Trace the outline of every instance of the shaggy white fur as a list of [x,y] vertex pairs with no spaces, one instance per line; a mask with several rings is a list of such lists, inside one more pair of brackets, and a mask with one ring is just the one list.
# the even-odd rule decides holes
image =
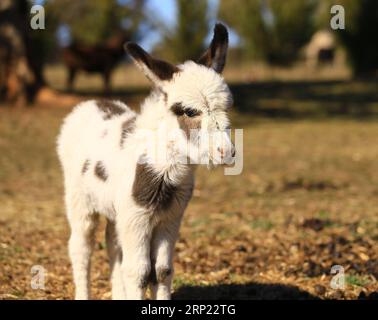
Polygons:
[[[183,155],[193,158],[198,154],[216,164],[226,157],[233,154],[233,147],[225,131],[229,126],[227,111],[232,103],[231,93],[220,74],[206,66],[190,61],[176,67],[169,78],[159,70],[160,64],[137,46],[138,52],[128,51],[136,63],[154,83],[156,89],[144,102],[139,116],[120,101],[88,101],[80,104],[65,118],[57,144],[57,149],[64,173],[66,211],[71,230],[69,252],[72,263],[77,299],[89,299],[89,276],[90,262],[98,214],[104,215],[107,219],[106,239],[111,268],[112,294],[113,299],[142,299],[149,283],[153,299],[170,299],[173,270],[172,258],[182,216],[192,194],[195,166],[181,162]],[[211,65],[224,65],[227,45],[227,33],[224,26],[218,24],[214,30],[213,49],[208,55]],[[171,107],[178,103],[186,110],[196,110],[196,115],[176,115]],[[202,132],[189,137],[180,129],[190,129],[193,124]],[[206,134],[215,130],[221,135],[210,135],[210,144],[200,144]],[[224,59],[216,63],[210,59]]]

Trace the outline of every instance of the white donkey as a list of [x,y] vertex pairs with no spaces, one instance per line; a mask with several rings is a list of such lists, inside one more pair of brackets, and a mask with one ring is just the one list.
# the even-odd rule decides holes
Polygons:
[[[90,299],[90,261],[94,240],[94,235],[99,213],[107,217],[106,240],[110,262],[113,299],[143,299],[148,284],[153,299],[170,299],[173,269],[172,257],[183,213],[191,197],[194,183],[194,154],[216,164],[222,163],[222,159],[234,156],[234,147],[225,133],[229,126],[227,112],[232,103],[232,96],[220,73],[224,68],[228,43],[227,29],[221,24],[216,24],[210,47],[197,62],[189,61],[177,66],[153,58],[135,43],[127,43],[125,49],[135,63],[154,84],[154,92],[144,101],[139,116],[120,101],[89,101],[79,104],[65,120],[58,140],[58,152],[64,173],[66,210],[71,230],[69,242],[69,253],[72,263],[77,299]],[[222,139],[210,134],[209,144],[200,143],[207,134],[214,132],[223,132]],[[164,156],[157,159],[154,146],[158,146],[158,151],[163,151]],[[181,161],[183,152],[190,162]]]

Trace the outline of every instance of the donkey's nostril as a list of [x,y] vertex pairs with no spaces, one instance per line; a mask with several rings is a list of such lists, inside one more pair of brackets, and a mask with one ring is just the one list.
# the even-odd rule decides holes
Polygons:
[[232,149],[231,156],[234,157],[235,157],[236,151],[234,146]]

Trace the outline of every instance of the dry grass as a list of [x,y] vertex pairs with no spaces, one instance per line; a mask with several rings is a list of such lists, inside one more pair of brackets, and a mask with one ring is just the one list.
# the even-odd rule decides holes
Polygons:
[[[254,299],[275,298],[279,299],[334,298],[354,299],[365,296],[373,297],[378,290],[378,161],[378,122],[369,114],[364,117],[340,116],[324,117],[324,95],[334,97],[334,102],[349,101],[353,110],[363,104],[376,111],[377,101],[377,83],[337,83],[327,85],[309,84],[304,88],[275,83],[273,87],[265,83],[264,91],[260,92],[260,87],[252,84],[243,86],[239,83],[233,87],[238,109],[244,112],[232,112],[233,127],[244,128],[244,170],[241,176],[224,176],[221,168],[211,171],[200,168],[194,196],[185,216],[175,256],[175,298],[227,298]],[[66,246],[69,232],[64,213],[62,195],[62,178],[55,151],[55,139],[63,116],[69,112],[68,108],[38,108],[21,109],[0,108],[0,299],[68,299],[73,297],[73,284]],[[94,255],[92,288],[96,299],[109,299],[108,269],[103,237],[104,224],[101,223]],[[126,89],[117,84],[122,75],[120,68],[115,76],[116,90],[124,100],[135,105],[145,91],[134,88],[145,83],[135,75],[127,74],[132,84]],[[330,267],[337,264],[342,265],[347,273],[345,290],[335,290],[330,287]],[[48,271],[45,290],[33,290],[30,286],[31,275],[30,270],[33,265],[41,265]],[[273,103],[276,109],[290,108],[292,113],[274,118],[254,115]],[[321,117],[309,117],[307,112],[297,119],[300,102],[311,91],[312,115],[320,113]],[[77,86],[81,93],[89,95],[99,90],[100,82],[90,83],[82,78]],[[56,76],[59,69],[49,71],[57,88],[63,88],[62,76]],[[341,97],[352,92],[354,96],[345,100]]]

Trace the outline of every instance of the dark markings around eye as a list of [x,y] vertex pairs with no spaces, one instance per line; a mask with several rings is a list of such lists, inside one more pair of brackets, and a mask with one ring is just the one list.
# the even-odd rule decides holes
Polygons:
[[178,116],[182,116],[184,113],[184,109],[181,103],[176,103],[171,106],[171,110],[174,114]]
[[180,103],[176,103],[172,105],[171,109],[173,113],[177,116],[182,116],[184,115],[188,117],[194,117],[199,115],[203,112],[202,111],[191,108],[186,108]]
[[201,114],[201,111],[200,111],[193,109],[187,108],[189,109],[185,109],[185,115],[189,117],[193,117],[197,116]]

